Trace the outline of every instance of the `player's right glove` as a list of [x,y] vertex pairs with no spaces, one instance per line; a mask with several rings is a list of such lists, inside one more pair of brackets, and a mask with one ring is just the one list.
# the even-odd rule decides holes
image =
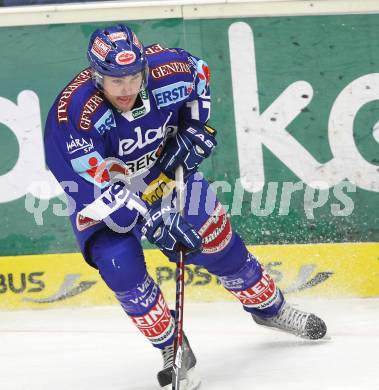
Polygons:
[[202,243],[202,239],[195,229],[180,216],[180,214],[171,209],[163,208],[162,209],[160,204],[152,208],[146,216],[141,230],[148,240],[159,247],[165,255],[171,258],[175,256],[180,245],[184,247],[187,253],[194,254],[201,251]]
[[184,169],[184,178],[195,172],[203,160],[209,156],[217,144],[216,137],[216,130],[207,125],[204,125],[196,121],[191,121],[184,124],[173,138],[166,145],[159,159],[159,162],[164,172],[169,175],[174,173],[176,168],[180,165],[182,165]]

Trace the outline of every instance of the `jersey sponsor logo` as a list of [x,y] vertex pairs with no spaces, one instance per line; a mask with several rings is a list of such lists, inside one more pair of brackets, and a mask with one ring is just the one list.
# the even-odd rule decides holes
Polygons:
[[130,122],[136,119],[140,118],[144,116],[150,112],[150,103],[148,94],[146,89],[140,91],[140,96],[142,100],[142,105],[133,109],[130,111],[122,113],[122,116],[128,120]]
[[109,183],[109,173],[106,167],[104,160],[98,152],[95,151],[91,153],[71,160],[71,164],[75,172],[89,182],[101,188],[106,187]]
[[147,310],[145,309],[149,309],[156,304],[158,295],[160,291],[158,286],[151,277],[147,274],[145,274],[144,280],[133,289],[125,292],[120,292],[116,293],[117,297],[121,303],[126,312],[132,315],[137,316],[145,314]]
[[83,138],[75,138],[75,140],[71,134],[70,136],[70,141],[66,143],[67,152],[70,154],[74,154],[76,152],[81,150],[85,153],[87,153],[94,149],[93,140],[90,138],[87,140]]
[[94,125],[95,129],[99,132],[100,135],[103,135],[106,131],[110,131],[112,128],[116,128],[116,124],[114,116],[112,110],[108,109]]
[[226,289],[241,291],[246,289],[256,283],[257,275],[260,277],[262,268],[253,255],[248,251],[245,265],[241,269],[235,273],[231,275],[218,277],[219,280]]
[[146,55],[150,55],[157,54],[166,50],[168,49],[162,47],[159,43],[158,43],[146,48],[145,53]]
[[145,296],[141,297],[137,297],[133,299],[130,299],[130,303],[129,305],[132,309],[136,310],[136,306],[142,306],[145,310],[155,302],[158,294],[158,287],[156,284],[149,295],[145,294]]
[[244,279],[239,277],[240,278],[233,279],[231,280],[226,277],[219,277],[219,279],[224,287],[227,289],[231,289],[235,290],[235,289],[239,290],[243,288],[245,281]]
[[116,62],[121,65],[128,65],[133,63],[136,59],[136,54],[132,51],[122,51],[116,55]]
[[160,53],[164,51],[168,51],[174,53],[178,53],[177,49],[167,48],[162,47],[159,43],[157,43],[146,48],[145,50],[145,54],[148,55],[152,55]]
[[159,293],[158,299],[156,304],[149,310],[149,312],[142,316],[130,316],[132,320],[143,334],[152,342],[157,344],[162,343],[168,340],[173,336],[175,327],[173,318],[165,301],[162,294]]
[[82,110],[80,117],[79,126],[82,130],[87,131],[91,128],[91,122],[92,116],[104,100],[100,94],[101,93],[97,91],[87,100]]
[[109,171],[112,178],[117,175],[129,176],[129,171],[123,162],[118,163],[116,162],[112,162],[111,164],[108,163],[109,166],[110,164]]
[[129,173],[134,173],[151,168],[153,166],[157,159],[160,153],[161,148],[161,144],[160,147],[156,150],[149,152],[137,159],[132,161],[128,161],[124,163],[128,168]]
[[160,79],[169,76],[173,74],[183,74],[188,73],[186,74],[191,74],[191,72],[189,64],[185,62],[179,61],[173,61],[159,66],[151,69],[151,73],[152,77],[156,79]]
[[132,153],[137,149],[142,149],[155,142],[164,138],[165,134],[165,129],[164,125],[154,129],[149,129],[145,131],[142,131],[141,127],[134,128],[134,131],[137,135],[137,140],[132,138],[128,139],[123,139],[119,141],[119,155],[122,156],[128,155]]
[[188,58],[190,61],[196,69],[197,73],[197,81],[196,90],[199,96],[203,95],[206,92],[209,85],[210,79],[210,70],[208,64],[202,60],[199,60],[193,57]]
[[111,46],[107,44],[101,39],[98,37],[97,37],[94,42],[91,48],[91,52],[97,57],[101,60],[104,61],[107,55],[111,49]]
[[[130,300],[130,301],[134,306],[139,305],[143,307],[145,309],[149,307],[154,304],[157,298],[159,291],[158,286],[154,283],[151,290],[146,292],[142,295]],[[153,280],[150,277],[151,281]]]
[[185,100],[191,93],[193,89],[193,82],[185,82],[180,82],[175,83],[153,90],[152,92],[155,98],[158,107],[163,107]]
[[100,223],[102,221],[97,221],[92,219],[88,217],[82,216],[82,215],[78,213],[76,217],[76,227],[78,231],[83,231],[91,227]]
[[272,306],[275,302],[278,296],[278,291],[274,281],[268,273],[263,269],[261,279],[256,283],[252,286],[242,291],[238,291],[228,290],[239,299],[243,305],[249,307],[253,308],[262,309]]
[[68,110],[67,110],[69,102],[74,92],[86,82],[91,79],[91,72],[88,68],[79,74],[63,91],[58,102],[57,117],[59,122],[64,122],[68,121]]
[[142,106],[144,107],[137,108],[132,111],[132,115],[134,119],[137,119],[143,116],[146,112],[146,107]]
[[202,242],[203,246],[202,253],[215,253],[219,252],[225,248],[229,243],[231,239],[232,235],[232,230],[230,222],[223,207],[222,207],[221,203],[218,203],[213,213],[205,223],[200,229],[198,233],[202,236]]
[[116,32],[109,35],[108,36],[109,39],[113,42],[120,40],[127,40],[127,37],[125,33],[123,32]]
[[151,205],[156,201],[168,195],[172,191],[175,186],[175,181],[169,178],[163,173],[161,173],[158,178],[152,181],[148,186],[143,193],[141,197],[144,201]]
[[147,292],[151,286],[156,286],[155,283],[151,277],[147,274],[146,273],[145,278],[141,285],[137,285],[137,291],[142,294]]
[[140,91],[140,96],[142,100],[148,100],[148,94],[147,89],[144,89]]
[[130,191],[123,183],[118,182],[113,184],[99,197],[91,204],[89,206],[93,206],[93,210],[90,212],[94,211],[96,216],[97,217],[93,219],[104,219],[125,204],[130,210],[136,210],[142,213],[146,213],[146,209],[145,205],[139,196]]

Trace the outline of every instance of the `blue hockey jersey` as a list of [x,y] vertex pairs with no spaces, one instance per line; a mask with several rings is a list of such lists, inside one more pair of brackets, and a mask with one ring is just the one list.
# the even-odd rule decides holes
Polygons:
[[[66,193],[72,213],[70,217],[73,229],[83,254],[87,260],[86,243],[95,232],[105,227],[104,222],[84,217],[78,214],[86,205],[91,203],[109,186],[111,173],[108,168],[101,169],[106,158],[114,157],[122,161],[127,168],[127,175],[137,175],[143,173],[147,185],[159,177],[161,172],[156,161],[168,138],[180,130],[180,123],[186,120],[194,120],[204,123],[208,121],[210,114],[209,68],[205,62],[181,49],[164,48],[158,43],[146,48],[149,67],[149,72],[147,88],[141,92],[133,109],[128,112],[120,112],[107,101],[102,93],[93,84],[89,67],[83,70],[61,91],[49,112],[46,123],[44,136],[46,160],[50,169]],[[122,207],[113,212],[112,218],[128,226],[138,217],[137,212]],[[148,206],[152,201],[151,194],[139,194]]]

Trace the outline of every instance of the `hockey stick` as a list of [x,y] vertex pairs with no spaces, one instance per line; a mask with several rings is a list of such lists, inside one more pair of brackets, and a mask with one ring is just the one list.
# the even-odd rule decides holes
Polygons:
[[[177,262],[176,275],[176,295],[175,318],[175,331],[174,352],[174,356],[172,380],[172,390],[180,390],[180,381],[184,369],[183,364],[183,322],[184,300],[184,270],[185,252],[183,247],[179,247],[179,258]],[[182,217],[184,213],[184,205],[185,201],[184,196],[184,187],[183,168],[181,165],[175,170],[175,175],[177,198],[176,203],[178,211]]]

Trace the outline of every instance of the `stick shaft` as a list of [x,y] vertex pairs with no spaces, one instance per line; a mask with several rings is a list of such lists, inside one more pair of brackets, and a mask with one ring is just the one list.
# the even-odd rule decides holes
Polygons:
[[[180,390],[180,380],[181,376],[180,374],[184,367],[182,367],[183,349],[183,324],[184,302],[184,281],[185,259],[185,253],[183,248],[179,248],[179,258],[177,262],[176,275],[176,295],[175,318],[175,330],[174,353],[175,358],[173,368],[173,373],[172,390]],[[183,169],[180,165],[176,170],[175,174],[177,198],[177,210],[182,217],[184,213],[185,195],[184,186]]]

